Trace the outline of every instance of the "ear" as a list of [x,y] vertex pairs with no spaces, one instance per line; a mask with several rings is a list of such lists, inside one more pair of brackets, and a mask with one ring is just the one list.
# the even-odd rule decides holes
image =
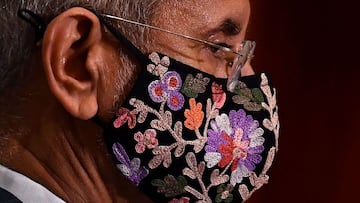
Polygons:
[[58,16],[49,24],[43,38],[42,53],[43,61],[45,72],[49,85],[51,91],[67,111],[75,117],[82,119],[89,119],[96,115],[98,110],[97,93],[97,86],[99,78],[99,68],[102,60],[98,58],[104,54],[97,53],[105,50],[101,47],[102,35],[102,28],[97,16],[88,10],[81,8],[71,8]]

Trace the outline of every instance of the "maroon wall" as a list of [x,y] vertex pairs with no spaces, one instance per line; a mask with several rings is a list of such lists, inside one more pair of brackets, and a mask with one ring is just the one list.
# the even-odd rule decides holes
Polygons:
[[257,41],[256,56],[254,60],[255,69],[259,71],[265,70],[270,72],[277,87],[281,121],[280,150],[274,166],[271,171],[270,183],[264,187],[253,196],[249,202],[300,203],[324,202],[329,203],[360,202],[360,117],[360,78],[359,34],[360,20],[358,6],[349,4],[350,1],[316,0],[260,0],[252,1],[252,18],[248,37]]

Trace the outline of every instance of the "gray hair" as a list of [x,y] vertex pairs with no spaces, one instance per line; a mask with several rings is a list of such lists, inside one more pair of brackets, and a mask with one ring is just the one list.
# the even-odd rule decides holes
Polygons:
[[[26,8],[41,16],[46,21],[48,21],[67,9],[76,6],[81,6],[95,9],[97,12],[110,14],[145,23],[149,23],[154,15],[155,11],[161,0],[1,0],[0,5],[0,90],[0,94],[5,89],[12,85],[16,80],[21,80],[20,77],[26,75],[26,65],[29,61],[30,54],[36,49],[35,40],[35,34],[32,27],[17,17],[17,11],[21,8]],[[139,27],[132,27],[129,30],[129,25],[121,24],[118,28],[126,37],[139,47],[145,41],[144,36],[144,29]]]

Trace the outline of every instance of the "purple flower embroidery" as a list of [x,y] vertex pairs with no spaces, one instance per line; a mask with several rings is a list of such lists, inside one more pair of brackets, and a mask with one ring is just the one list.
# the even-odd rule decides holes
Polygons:
[[130,160],[125,150],[121,144],[117,143],[115,143],[112,148],[115,155],[118,160],[121,164],[117,164],[118,169],[132,182],[136,185],[139,185],[140,181],[144,178],[149,174],[149,171],[143,166],[141,166],[141,162],[139,158],[133,158],[130,162]]
[[180,75],[177,73],[173,71],[167,71],[160,80],[156,80],[150,83],[148,87],[148,91],[151,99],[155,102],[159,103],[167,101],[167,105],[171,110],[176,111],[182,108],[184,104],[184,97],[179,91],[182,85],[182,81]]
[[218,166],[223,168],[231,164],[231,184],[234,185],[242,181],[242,177],[248,177],[250,172],[255,170],[255,165],[261,162],[261,153],[263,152],[264,148],[263,144],[265,140],[262,136],[264,132],[262,128],[259,128],[259,123],[249,115],[247,116],[244,110],[241,109],[237,111],[234,110],[230,111],[229,117],[225,114],[217,116],[214,121],[211,122],[211,129],[208,130],[208,140],[205,149],[206,153],[204,158],[209,168],[213,167],[217,164]]

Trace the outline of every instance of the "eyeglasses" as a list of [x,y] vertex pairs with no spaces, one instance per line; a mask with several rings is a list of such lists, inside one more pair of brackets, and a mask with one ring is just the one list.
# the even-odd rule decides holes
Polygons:
[[229,53],[234,54],[235,56],[231,64],[232,64],[231,72],[227,82],[227,89],[232,93],[236,87],[241,76],[241,71],[245,64],[251,60],[254,56],[254,52],[256,45],[255,41],[251,41],[247,40],[243,41],[238,51],[235,51],[229,48],[215,43],[200,39],[187,35],[171,31],[154,26],[134,21],[119,17],[107,14],[99,14],[103,17],[110,19],[118,20],[124,22],[156,30],[174,35],[198,42],[217,49]]

